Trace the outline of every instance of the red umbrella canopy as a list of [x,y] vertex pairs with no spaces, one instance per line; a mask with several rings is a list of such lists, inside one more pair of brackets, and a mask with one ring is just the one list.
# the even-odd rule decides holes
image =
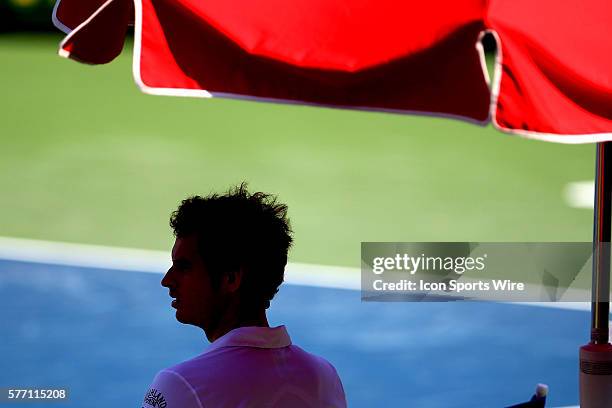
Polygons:
[[[107,63],[121,52],[128,24],[135,25],[134,78],[144,92],[163,95],[210,96],[260,99],[342,107],[454,116],[485,123],[490,119],[500,129],[539,139],[572,143],[612,140],[612,24],[612,2],[605,0],[568,0],[561,2],[550,0],[461,0],[430,2],[379,0],[308,0],[251,2],[238,0],[59,0],[54,17],[57,25],[69,34],[61,44],[60,54],[87,63]],[[480,38],[487,31],[494,33],[498,42],[497,76],[490,93]]]

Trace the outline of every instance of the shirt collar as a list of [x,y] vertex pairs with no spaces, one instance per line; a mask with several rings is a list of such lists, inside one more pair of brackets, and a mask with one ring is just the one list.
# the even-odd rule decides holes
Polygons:
[[260,327],[252,326],[235,328],[217,339],[208,347],[207,352],[223,347],[235,347],[240,346],[244,347],[267,348],[281,348],[291,345],[291,340],[285,326],[283,325],[276,327]]

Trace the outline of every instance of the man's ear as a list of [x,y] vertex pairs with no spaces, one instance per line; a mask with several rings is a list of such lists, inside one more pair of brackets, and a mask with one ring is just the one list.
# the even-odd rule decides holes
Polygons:
[[237,291],[240,287],[244,272],[242,267],[235,270],[229,271],[223,275],[223,285],[227,293],[233,293]]

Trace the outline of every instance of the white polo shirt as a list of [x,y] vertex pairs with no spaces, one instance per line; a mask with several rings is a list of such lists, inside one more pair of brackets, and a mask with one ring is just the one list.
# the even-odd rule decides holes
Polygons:
[[284,325],[275,328],[261,327],[243,327],[232,330],[212,343],[204,353],[194,358],[158,372],[143,401],[142,408],[194,408],[249,407],[300,408],[304,407],[329,408],[346,407],[345,394],[339,377],[334,367],[324,359],[309,353],[292,344]]

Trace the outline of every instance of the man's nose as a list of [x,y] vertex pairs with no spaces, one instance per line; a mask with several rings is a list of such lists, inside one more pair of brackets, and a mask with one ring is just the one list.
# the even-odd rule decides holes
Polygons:
[[172,268],[170,268],[166,273],[162,279],[161,282],[161,286],[169,288],[171,285],[171,274]]

